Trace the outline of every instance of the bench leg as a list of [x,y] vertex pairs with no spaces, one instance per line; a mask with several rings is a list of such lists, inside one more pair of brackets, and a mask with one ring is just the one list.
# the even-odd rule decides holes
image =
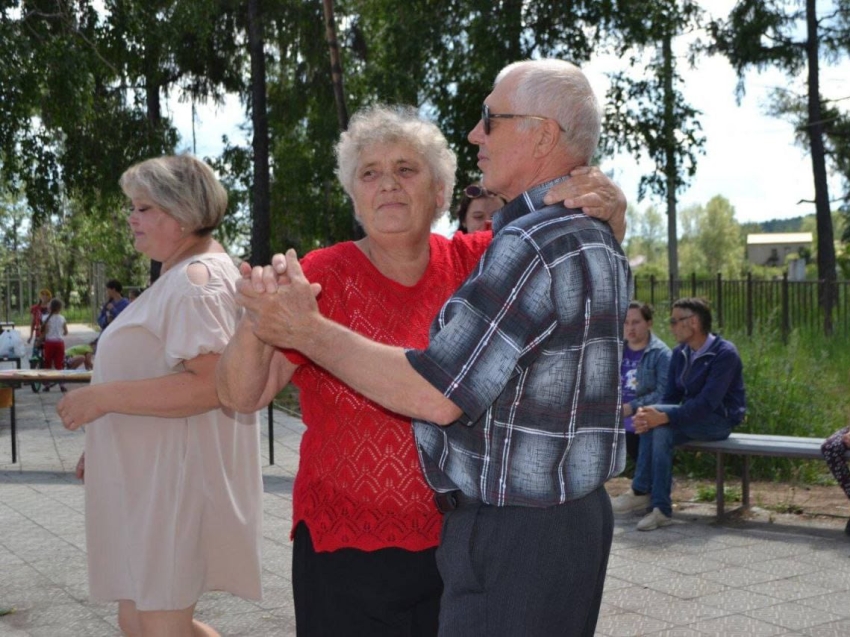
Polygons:
[[749,468],[749,456],[744,455],[744,460],[742,476],[742,505],[747,511],[750,507]]
[[718,451],[717,455],[716,478],[716,496],[717,518],[719,521],[725,516],[725,494],[724,490],[725,476],[725,471],[724,454]]

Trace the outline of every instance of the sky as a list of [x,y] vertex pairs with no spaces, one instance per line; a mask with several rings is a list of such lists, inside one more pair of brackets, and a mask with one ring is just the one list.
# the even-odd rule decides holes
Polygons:
[[[814,212],[814,203],[798,203],[815,199],[810,155],[794,143],[794,130],[791,123],[765,114],[768,95],[775,86],[803,90],[802,81],[795,82],[777,70],[761,73],[749,72],[745,77],[746,93],[738,105],[735,95],[737,76],[724,57],[716,56],[699,60],[696,70],[680,69],[684,79],[683,91],[689,104],[702,113],[698,116],[706,141],[703,154],[697,156],[697,173],[679,198],[680,207],[696,204],[704,205],[715,195],[723,195],[733,204],[738,222],[789,218]],[[641,175],[651,172],[651,165],[647,160],[637,164],[630,155],[620,155],[603,161],[601,166],[622,188],[630,201],[643,209],[652,202],[664,209],[663,201],[648,199],[637,203],[637,188]],[[850,98],[850,61],[839,66],[821,68],[821,93],[829,99]],[[592,64],[585,69],[598,95],[603,95],[608,81],[601,72],[607,64]],[[838,195],[839,180],[831,181],[830,197]]]
[[[679,69],[685,80],[683,88],[687,102],[702,113],[699,118],[706,139],[705,154],[697,156],[697,174],[679,197],[679,208],[694,204],[705,205],[714,195],[722,195],[732,203],[739,223],[787,218],[814,213],[814,204],[799,201],[815,199],[810,156],[794,143],[793,127],[790,123],[764,114],[768,91],[778,86],[800,90],[804,87],[801,79],[792,79],[773,69],[760,74],[751,71],[745,78],[746,94],[738,105],[735,94],[736,75],[724,57],[701,58],[693,71],[681,58]],[[199,156],[217,156],[221,149],[221,137],[224,133],[233,140],[246,140],[238,126],[246,117],[237,99],[230,99],[224,108],[199,107],[195,120],[196,152]],[[605,160],[600,165],[622,188],[630,202],[642,210],[652,204],[664,210],[664,201],[648,198],[637,202],[637,188],[641,175],[651,171],[651,165],[645,160],[640,164],[630,155],[622,154]],[[821,92],[828,99],[845,99],[844,109],[850,108],[850,61],[846,60],[839,66],[821,66]],[[608,85],[604,72],[613,68],[617,62],[609,58],[599,58],[582,67],[601,100]],[[175,104],[172,116],[181,134],[181,147],[192,150],[191,111],[189,104]],[[711,9],[718,14],[729,11],[735,0],[712,0]],[[830,183],[830,197],[838,196],[840,180],[834,178]]]

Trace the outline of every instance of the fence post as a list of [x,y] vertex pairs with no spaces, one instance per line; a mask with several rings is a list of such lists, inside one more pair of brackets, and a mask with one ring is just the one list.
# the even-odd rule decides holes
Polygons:
[[655,308],[655,291],[656,281],[654,273],[653,275],[650,275],[650,304]]
[[781,300],[782,314],[781,327],[783,344],[787,344],[790,328],[789,297],[789,287],[788,274],[786,270],[783,274],[781,293]]
[[747,272],[746,289],[746,315],[747,335],[752,337],[753,329],[753,289],[752,272]]
[[696,273],[692,271],[691,280],[691,297],[696,297],[697,294],[696,289],[697,291],[697,286]]
[[715,305],[718,329],[723,328],[723,305],[722,282],[722,273],[718,272],[716,278],[716,301]]

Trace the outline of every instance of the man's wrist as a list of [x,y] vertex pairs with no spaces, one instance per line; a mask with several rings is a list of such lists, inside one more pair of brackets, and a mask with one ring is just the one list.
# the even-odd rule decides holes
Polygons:
[[293,332],[288,342],[282,347],[286,349],[293,349],[321,365],[330,363],[330,355],[333,351],[334,328],[338,325],[317,312],[302,328]]

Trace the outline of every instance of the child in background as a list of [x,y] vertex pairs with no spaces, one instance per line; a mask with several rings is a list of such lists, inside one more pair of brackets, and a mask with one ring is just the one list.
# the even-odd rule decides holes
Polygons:
[[38,337],[41,335],[41,327],[45,318],[49,313],[49,307],[52,296],[51,290],[44,288],[39,291],[39,302],[30,307],[31,318],[30,333],[27,343],[35,340],[33,355],[36,356],[36,349],[40,348]]
[[96,352],[97,338],[89,343],[76,345],[66,349],[65,365],[67,369],[76,369],[83,365],[90,372],[93,368],[93,358]]
[[[66,319],[61,313],[63,306],[62,301],[54,298],[50,303],[50,310],[41,327],[45,339],[43,352],[44,364],[44,369],[53,369],[60,370],[64,369],[65,349],[64,336],[68,334],[68,329]],[[65,393],[66,389],[64,384],[60,382],[60,390]],[[49,391],[51,384],[46,383],[43,391]]]

